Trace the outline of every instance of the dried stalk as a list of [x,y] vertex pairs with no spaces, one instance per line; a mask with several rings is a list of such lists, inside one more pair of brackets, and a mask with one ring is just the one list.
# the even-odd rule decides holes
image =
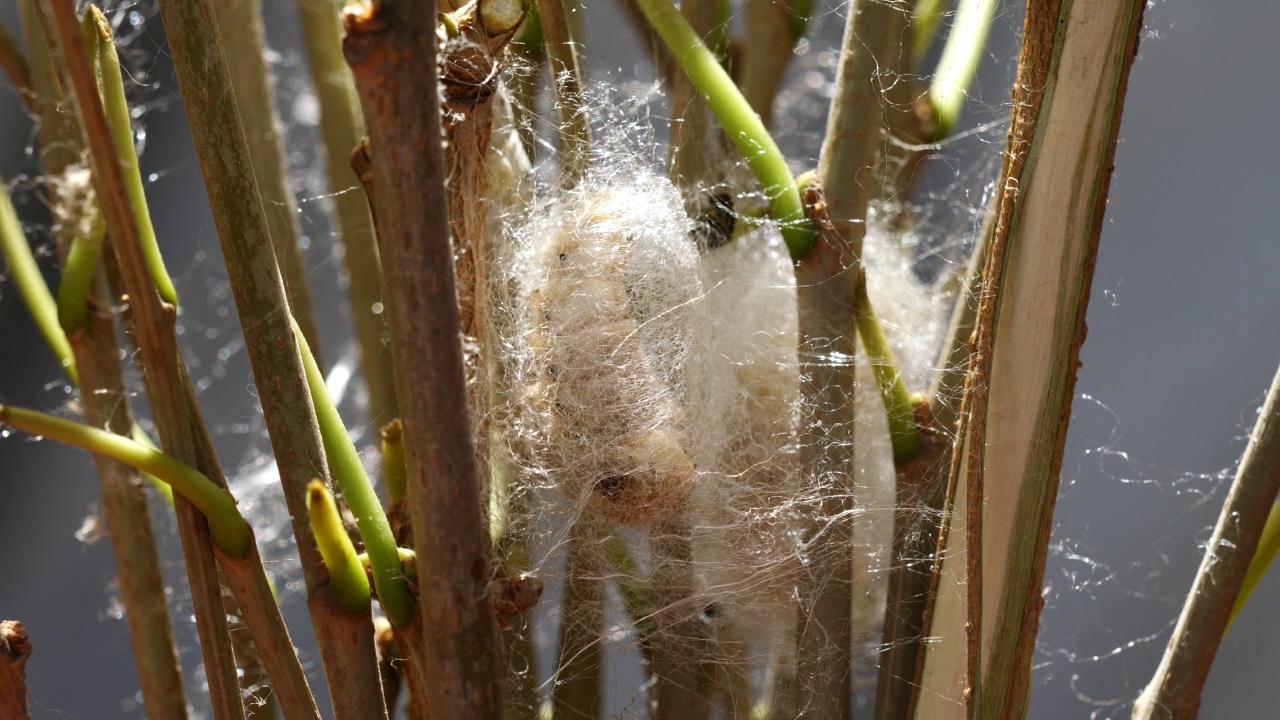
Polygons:
[[[196,459],[196,447],[178,366],[180,361],[172,331],[173,307],[163,303],[150,274],[109,127],[102,108],[72,0],[39,0],[50,29],[55,31],[66,74],[74,95],[70,97],[79,114],[90,154],[97,193],[128,286],[133,326],[153,411],[166,452],[190,464]],[[206,521],[190,503],[179,496],[174,498],[192,600],[214,715],[217,720],[239,720],[243,718],[227,622],[221,600],[221,588]]]
[[440,717],[499,719],[503,716],[503,661],[495,614],[487,596],[490,580],[489,543],[482,515],[485,505],[477,472],[467,396],[446,200],[438,80],[433,71],[437,62],[435,1],[386,0],[349,5],[344,12],[344,52],[354,74],[368,123],[380,247],[384,262],[397,388],[406,442],[408,493],[416,552],[424,644],[419,658],[428,672],[422,702]]
[[320,127],[329,184],[344,251],[343,255],[350,286],[348,292],[363,371],[369,394],[369,419],[375,427],[389,422],[398,415],[391,357],[385,343],[386,321],[380,309],[383,301],[382,269],[370,207],[357,191],[358,181],[348,164],[348,156],[359,144],[364,133],[363,122],[350,71],[343,57],[337,2],[333,0],[296,0],[309,69],[320,110]]
[[[117,570],[121,599],[129,629],[130,644],[137,667],[144,707],[149,718],[181,720],[187,717],[185,697],[145,493],[138,473],[122,464],[94,454],[102,497],[102,508]],[[104,274],[99,270],[94,285],[89,324],[69,336],[81,376],[81,401],[86,422],[128,438],[133,428],[121,364],[115,324]]]
[[590,523],[574,519],[567,543],[568,559],[566,569],[557,658],[553,680],[552,701],[553,717],[565,720],[594,720],[605,717],[603,690],[604,665],[602,647],[604,628],[603,606],[604,584],[601,578],[602,563],[597,545],[599,533],[591,528]]
[[825,209],[812,185],[806,198],[819,228],[814,248],[796,264],[800,333],[799,350],[805,373],[800,459],[803,476],[819,500],[815,521],[805,529],[806,552],[811,558],[802,578],[800,599],[802,617],[798,639],[800,690],[799,709],[820,718],[848,718],[852,712],[852,582],[850,566],[853,506],[853,436],[856,419],[854,399],[855,368],[852,362],[834,360],[853,357],[861,272],[860,259],[881,119],[881,106],[873,85],[876,60],[861,39],[876,36],[894,10],[878,3],[855,3],[850,9],[843,38],[841,59],[818,171],[821,188],[827,192]]
[[[213,9],[209,0],[171,0],[160,4],[180,85],[188,98],[200,97],[200,104],[188,102],[188,117],[220,241],[256,384],[269,390],[259,395],[294,532],[309,595],[317,593],[326,581],[306,512],[306,486],[311,479],[329,477],[322,444],[265,215],[234,95],[223,49],[206,22]],[[371,614],[343,612],[336,604],[309,602],[317,635],[335,707],[348,717],[378,715],[382,692],[377,681]],[[268,610],[242,600],[243,610],[286,717],[316,716],[316,708],[291,645],[280,647],[258,634],[254,620],[270,626],[279,615],[273,603]],[[243,592],[257,592],[258,575],[246,567],[244,577],[228,570],[226,577],[239,599]],[[354,648],[344,642],[352,636],[365,638]],[[282,623],[278,630],[287,638]]]
[[6,620],[0,622],[0,720],[29,720],[26,695],[25,665],[33,649],[26,631],[21,622]]
[[924,641],[925,613],[929,603],[941,516],[944,507],[951,453],[951,437],[959,412],[954,399],[961,395],[969,359],[969,341],[976,319],[976,304],[971,299],[985,257],[982,242],[977,242],[960,283],[939,371],[927,396],[928,403],[918,424],[925,429],[920,453],[905,464],[896,464],[895,521],[889,580],[878,677],[875,720],[895,720],[907,716],[919,685],[918,662]]
[[537,0],[544,38],[543,43],[549,59],[552,79],[555,87],[556,108],[560,123],[560,154],[559,159],[561,183],[571,188],[585,173],[590,151],[590,126],[582,95],[583,74],[581,69],[578,47],[574,40],[572,28],[566,14],[566,6],[575,0]]
[[305,263],[299,243],[301,232],[296,201],[289,180],[288,167],[269,66],[266,61],[266,48],[260,0],[218,0],[214,5],[217,12],[216,19],[238,108],[272,243],[283,276],[291,310],[318,361],[320,357],[319,333]]
[[1132,717],[1136,720],[1197,717],[1201,694],[1246,574],[1280,487],[1280,372],[1277,372],[1255,425],[1200,566],[1162,660],[1152,679],[1135,703]]
[[[967,696],[975,716],[990,718],[1021,714],[1026,706],[1041,597],[1041,583],[1079,349],[1084,337],[1084,316],[1130,64],[1135,51],[1143,3],[1130,0],[1067,0],[1029,5],[995,224],[989,238],[982,294],[948,496],[968,513],[951,512],[940,543],[939,582],[926,634],[941,638],[924,649],[921,687],[914,718],[960,718]],[[968,586],[981,585],[982,605],[969,608],[960,577]],[[979,577],[973,552],[961,552],[961,543],[978,544],[985,561]],[[981,528],[967,526],[985,502]],[[964,688],[979,675],[982,686]],[[988,456],[983,451],[987,445],[1001,450]]]

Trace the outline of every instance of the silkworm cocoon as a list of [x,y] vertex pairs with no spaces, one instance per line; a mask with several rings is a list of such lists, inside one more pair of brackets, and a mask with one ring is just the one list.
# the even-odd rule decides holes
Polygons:
[[648,176],[629,188],[589,187],[561,200],[538,231],[542,241],[537,264],[538,284],[531,297],[533,353],[539,381],[534,393],[548,424],[543,459],[548,475],[574,500],[620,524],[644,525],[682,513],[699,475],[686,449],[687,429],[681,406],[685,357],[689,346],[691,302],[699,293],[697,261],[677,192],[663,179]]

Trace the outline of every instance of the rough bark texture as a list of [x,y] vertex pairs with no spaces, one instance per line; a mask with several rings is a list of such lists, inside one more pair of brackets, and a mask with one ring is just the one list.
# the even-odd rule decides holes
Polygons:
[[503,651],[493,608],[487,596],[492,573],[469,412],[446,198],[438,84],[435,2],[388,0],[347,6],[344,16],[344,51],[355,76],[369,130],[380,248],[383,261],[397,386],[406,441],[408,498],[411,511],[423,626],[423,667],[427,667],[424,702],[434,717],[494,719],[503,717]]
[[33,649],[25,629],[19,621],[0,621],[0,720],[29,720],[26,696],[25,665]]

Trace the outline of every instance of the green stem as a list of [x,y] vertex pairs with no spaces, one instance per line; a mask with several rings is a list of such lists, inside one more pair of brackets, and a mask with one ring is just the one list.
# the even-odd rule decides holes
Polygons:
[[78,375],[70,345],[58,319],[58,312],[54,299],[47,286],[24,235],[16,212],[2,178],[0,178],[0,251],[9,267],[11,279],[41,335],[72,383],[78,385]]
[[943,13],[943,0],[917,0],[912,12],[910,27],[912,35],[912,61],[917,66],[922,62],[932,44]]
[[935,139],[945,138],[951,133],[963,110],[969,87],[973,81],[985,47],[988,34],[997,4],[996,0],[961,0],[957,10],[956,19],[941,56],[936,73],[929,89],[929,100],[933,107],[936,120]]
[[88,300],[106,236],[106,228],[100,212],[95,206],[91,211],[90,225],[86,232],[79,232],[73,237],[64,262],[56,299],[58,320],[64,331],[69,334],[87,326],[90,311]]
[[670,0],[637,0],[637,4],[661,37],[676,60],[685,70],[695,86],[705,97],[709,106],[761,184],[793,258],[803,257],[813,244],[813,228],[805,214],[798,188],[784,157],[762,122],[713,53],[702,42]]
[[111,34],[110,26],[99,8],[89,4],[81,21],[82,32],[92,60],[97,62],[99,89],[128,196],[136,222],[149,273],[162,299],[172,305],[177,305],[177,292],[163,262],[149,213],[138,159],[134,142],[130,111],[126,100],[119,60]]
[[308,485],[307,506],[310,522],[317,545],[329,575],[328,586],[338,605],[344,610],[351,613],[367,612],[370,604],[370,588],[368,578],[344,526],[335,501],[322,481],[314,480]]
[[865,275],[860,283],[859,304],[856,316],[857,329],[872,367],[887,415],[895,465],[900,465],[914,458],[920,450],[921,444],[920,430],[915,415],[915,403],[907,390],[882,326],[866,293]]
[[230,557],[242,557],[249,552],[252,541],[252,533],[249,525],[239,513],[233,498],[202,473],[169,455],[146,447],[127,438],[89,426],[29,409],[0,405],[0,422],[19,430],[44,437],[109,457],[141,471],[149,473],[169,484],[207,518],[211,534],[219,548]]
[[379,602],[393,624],[402,628],[413,619],[413,600],[407,588],[398,550],[386,515],[366,474],[358,453],[325,386],[323,377],[299,329],[295,326],[300,352],[331,472],[354,516],[369,555]]
[[403,500],[406,494],[406,469],[402,425],[398,418],[381,429],[381,464],[383,479],[386,485],[388,506]]
[[308,66],[320,111],[320,131],[323,143],[326,173],[343,250],[343,260],[349,283],[348,292],[353,325],[359,347],[362,371],[369,393],[368,417],[375,425],[387,422],[398,415],[391,357],[384,340],[388,328],[381,310],[384,299],[382,266],[369,204],[357,189],[361,184],[348,163],[349,154],[358,147],[364,133],[362,116],[354,90],[352,76],[342,54],[342,35],[339,19],[339,3],[334,0],[296,0]]

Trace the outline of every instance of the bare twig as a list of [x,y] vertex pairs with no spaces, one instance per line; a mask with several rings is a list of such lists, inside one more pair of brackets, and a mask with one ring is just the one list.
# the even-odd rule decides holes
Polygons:
[[583,104],[582,90],[583,74],[580,66],[579,49],[575,43],[570,22],[566,14],[566,5],[575,0],[537,0],[544,38],[544,47],[549,59],[555,91],[557,113],[560,120],[560,155],[561,183],[570,188],[579,181],[586,169],[590,147],[590,132],[589,117]]
[[746,36],[740,83],[745,96],[767,127],[772,124],[774,102],[792,55],[792,47],[797,38],[793,36],[789,21],[791,0],[747,0],[745,4]]
[[406,442],[408,498],[411,511],[424,635],[422,663],[427,668],[424,703],[440,717],[499,719],[503,716],[503,653],[493,608],[487,597],[490,579],[489,550],[469,414],[446,200],[438,82],[435,1],[384,0],[347,6],[343,18],[347,34],[343,50],[354,73],[369,128],[380,242],[384,263],[397,387]]
[[594,720],[605,716],[603,689],[604,665],[602,647],[604,633],[602,564],[596,544],[598,537],[590,522],[574,519],[567,542],[567,561],[556,667],[553,675],[552,704],[554,717],[577,720]]
[[1253,430],[1202,561],[1162,660],[1153,678],[1136,701],[1132,717],[1136,720],[1192,718],[1198,715],[1201,694],[1242,584],[1280,486],[1280,374],[1278,370]]
[[[803,477],[818,498],[817,517],[805,531],[810,561],[802,580],[799,642],[800,710],[822,718],[848,718],[852,712],[852,582],[850,566],[852,535],[854,400],[854,363],[834,358],[852,358],[861,272],[860,259],[881,121],[881,104],[872,84],[877,60],[861,39],[876,36],[894,10],[878,3],[851,3],[844,34],[841,59],[818,171],[820,186],[813,182],[806,193],[806,203],[819,229],[815,246],[796,266],[800,331],[799,352],[806,369],[800,455]],[[820,192],[827,192],[824,205]]]
[[[122,464],[95,454],[93,458],[98,473],[104,516],[117,569],[121,596],[145,708],[149,718],[179,720],[187,717],[186,702],[145,494],[137,473]],[[81,399],[86,422],[128,438],[133,428],[120,360],[120,352],[104,274],[99,270],[91,300],[94,306],[87,326],[69,336],[81,377]]]

